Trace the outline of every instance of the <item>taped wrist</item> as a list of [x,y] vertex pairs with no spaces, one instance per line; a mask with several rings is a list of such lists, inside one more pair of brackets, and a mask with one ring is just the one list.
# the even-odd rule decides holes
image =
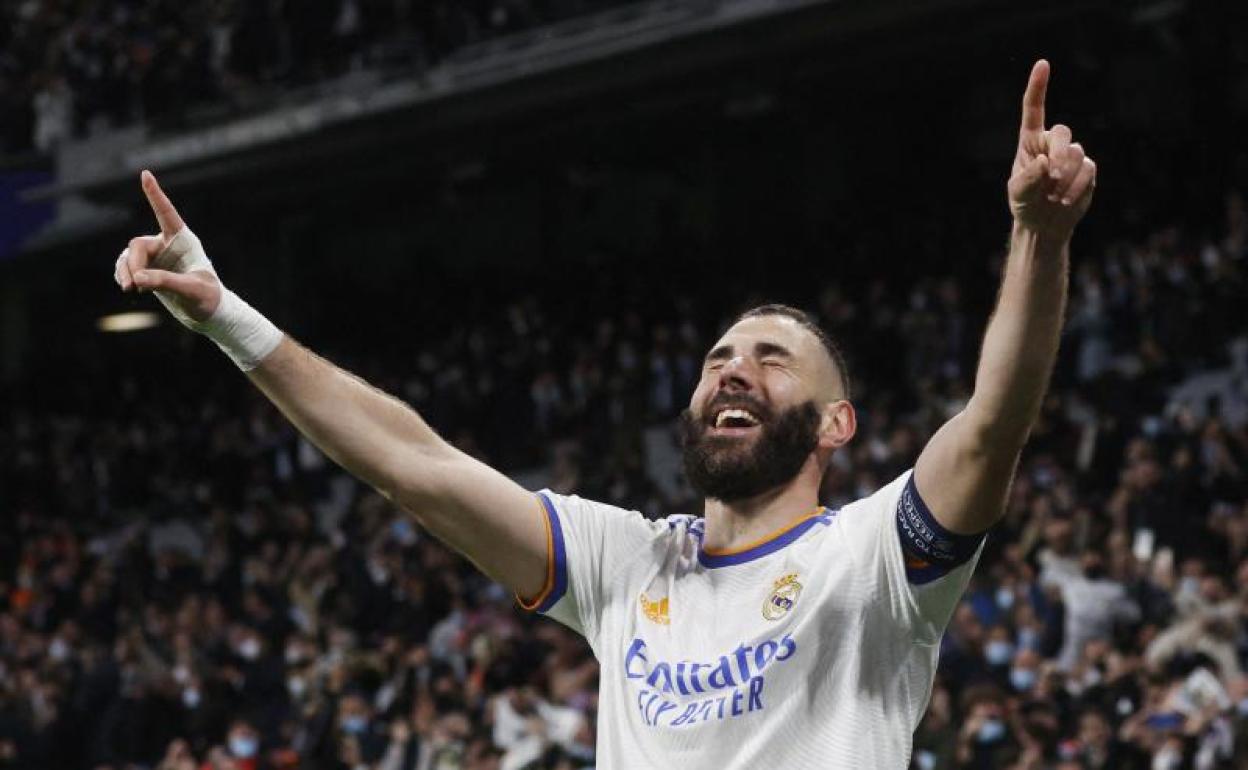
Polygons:
[[[196,321],[181,310],[169,292],[156,291],[157,298],[180,323],[212,339],[241,370],[248,371],[255,368],[281,341],[283,334],[276,326],[221,283],[222,295],[217,308],[206,321]],[[220,280],[200,241],[189,228],[184,226],[152,261],[155,268],[178,273],[207,271]]]
[[243,371],[251,371],[278,346],[284,334],[273,323],[230,290],[222,286],[222,298],[213,314],[202,325],[200,331],[214,341],[223,352]]

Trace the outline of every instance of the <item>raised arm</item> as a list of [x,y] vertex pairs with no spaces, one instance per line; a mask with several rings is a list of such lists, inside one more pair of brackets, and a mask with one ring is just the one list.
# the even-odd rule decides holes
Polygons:
[[1034,65],[1024,97],[1018,149],[1007,188],[1014,220],[1007,261],[995,309],[983,341],[973,394],[966,408],[938,430],[919,457],[915,471],[915,486],[939,523],[956,534],[974,534],[986,530],[1000,518],[1021,450],[1036,419],[1054,365],[1066,303],[1070,239],[1074,228],[1089,208],[1095,186],[1096,166],[1063,124],[1045,130],[1045,100],[1050,66],[1043,59]]
[[415,516],[422,526],[473,561],[484,572],[524,597],[537,597],[547,582],[547,524],[535,497],[505,476],[444,442],[410,407],[311,352],[283,334],[223,286],[199,244],[150,173],[143,172],[142,185],[162,230],[160,235],[134,238],[116,262],[115,280],[125,291],[153,291],[180,321],[214,339],[297,428],[331,458]]

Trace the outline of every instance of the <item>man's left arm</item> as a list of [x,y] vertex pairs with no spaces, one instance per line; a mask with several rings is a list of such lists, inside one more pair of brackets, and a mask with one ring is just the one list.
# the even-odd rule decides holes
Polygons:
[[1070,129],[1060,124],[1044,129],[1044,105],[1050,65],[1042,60],[1033,67],[1024,99],[1019,144],[1008,186],[1009,201],[1014,220],[1008,255],[995,310],[984,337],[973,394],[965,408],[934,435],[918,459],[913,477],[920,507],[943,529],[943,540],[955,542],[988,530],[1001,517],[1020,453],[1037,416],[1055,362],[1066,303],[1070,238],[1075,226],[1089,208],[1095,185],[1096,165],[1072,139]]

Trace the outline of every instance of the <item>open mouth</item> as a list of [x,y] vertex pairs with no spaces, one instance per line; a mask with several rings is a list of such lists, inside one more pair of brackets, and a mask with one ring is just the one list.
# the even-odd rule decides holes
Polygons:
[[714,414],[711,431],[714,435],[744,435],[761,426],[761,420],[754,414],[746,409],[738,407],[723,407]]

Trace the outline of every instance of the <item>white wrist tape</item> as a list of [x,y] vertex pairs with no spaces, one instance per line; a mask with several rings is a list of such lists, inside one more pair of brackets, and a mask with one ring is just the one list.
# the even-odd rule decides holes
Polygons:
[[[222,295],[217,308],[207,320],[200,322],[191,318],[180,309],[169,292],[155,291],[158,299],[180,323],[212,339],[242,371],[251,371],[278,346],[284,335],[275,325],[221,283]],[[153,260],[153,267],[179,273],[206,271],[219,278],[200,241],[185,225]]]
[[222,287],[222,297],[217,309],[202,326],[201,331],[218,345],[242,371],[251,371],[278,346],[284,336],[280,329],[228,288]]

